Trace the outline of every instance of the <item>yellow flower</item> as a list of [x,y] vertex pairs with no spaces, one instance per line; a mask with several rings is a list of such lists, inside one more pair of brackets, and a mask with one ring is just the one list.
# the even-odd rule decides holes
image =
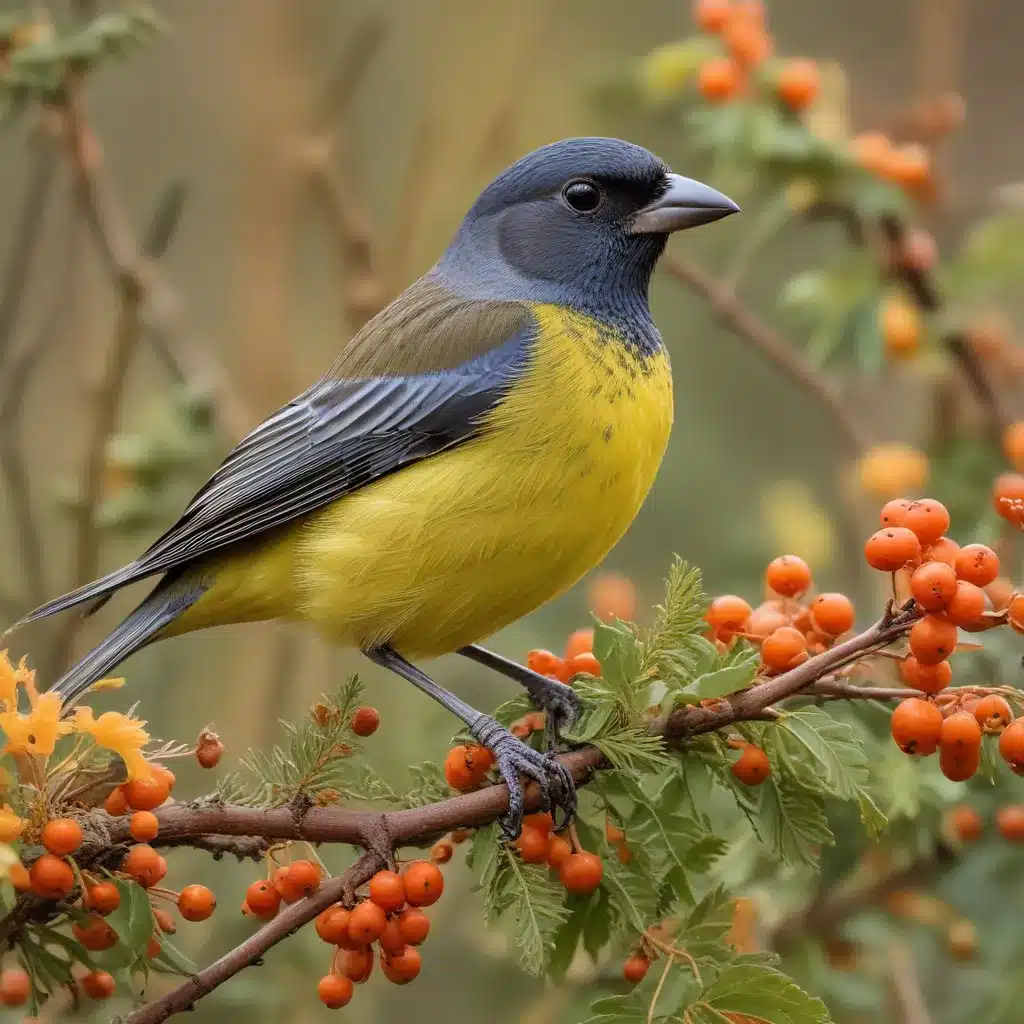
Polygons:
[[149,779],[153,776],[151,767],[142,755],[142,750],[151,737],[143,728],[146,723],[116,712],[106,712],[96,719],[91,708],[83,706],[76,710],[74,721],[74,731],[91,736],[97,745],[116,752],[124,761],[130,779]]
[[72,731],[72,724],[60,720],[61,702],[57,693],[49,692],[35,696],[34,689],[29,689],[32,710],[26,715],[20,714],[15,710],[6,710],[0,714],[0,727],[8,739],[3,752],[24,753],[47,756],[53,753],[57,738]]
[[17,671],[9,660],[8,650],[0,651],[0,701],[6,708],[15,708],[17,704],[17,684],[18,676]]
[[15,813],[6,803],[0,811],[0,843],[9,843],[19,838],[25,828],[26,822]]

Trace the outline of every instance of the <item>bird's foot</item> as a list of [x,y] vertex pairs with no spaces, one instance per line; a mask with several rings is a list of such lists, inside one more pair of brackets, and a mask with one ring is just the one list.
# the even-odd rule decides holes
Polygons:
[[563,733],[571,728],[580,717],[582,706],[579,696],[572,687],[559,681],[533,673],[536,679],[528,691],[531,701],[537,709],[545,712],[549,750],[554,750],[559,744]]
[[[570,825],[576,809],[576,792],[574,782],[568,770],[549,753],[540,753],[513,735],[490,716],[481,715],[471,728],[473,735],[494,754],[498,769],[509,790],[509,810],[499,821],[504,837],[511,841],[521,834],[524,798],[522,775],[536,782],[542,792],[542,809],[551,811],[556,820],[556,828],[560,830]],[[562,820],[558,821],[558,811],[562,811]]]

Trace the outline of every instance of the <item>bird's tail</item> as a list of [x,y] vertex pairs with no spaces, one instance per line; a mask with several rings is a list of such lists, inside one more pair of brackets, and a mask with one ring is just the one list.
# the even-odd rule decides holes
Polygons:
[[205,588],[200,582],[177,579],[163,582],[105,638],[51,687],[61,698],[64,705],[70,705],[91,685],[104,677],[129,656],[155,639],[157,634],[175,619],[200,597]]

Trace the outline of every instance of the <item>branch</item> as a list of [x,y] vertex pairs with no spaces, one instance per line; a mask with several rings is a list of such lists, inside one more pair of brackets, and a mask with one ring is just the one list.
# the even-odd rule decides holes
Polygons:
[[888,966],[895,1000],[900,1010],[903,1024],[931,1024],[931,1017],[924,997],[914,956],[909,948],[902,942],[892,942],[889,949]]
[[812,396],[831,418],[851,456],[857,457],[870,447],[866,432],[850,413],[834,385],[819,373],[804,357],[801,352],[769,326],[755,317],[732,292],[725,289],[706,271],[691,261],[674,254],[665,254],[660,264],[671,276],[707,300],[716,318],[731,331],[748,342],[788,377]]

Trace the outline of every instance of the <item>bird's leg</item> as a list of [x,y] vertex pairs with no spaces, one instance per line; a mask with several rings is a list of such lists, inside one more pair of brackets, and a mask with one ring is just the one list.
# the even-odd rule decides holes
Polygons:
[[546,712],[549,741],[552,749],[557,742],[563,730],[569,729],[579,717],[581,710],[580,698],[571,687],[556,680],[548,678],[510,659],[505,658],[478,645],[474,644],[458,649],[456,652],[515,681],[524,687],[535,707]]
[[390,647],[379,647],[363,651],[370,660],[394,672],[426,693],[465,723],[478,742],[492,751],[501,775],[509,790],[509,810],[500,823],[506,837],[512,839],[520,835],[523,810],[523,790],[520,774],[535,780],[542,792],[544,808],[563,811],[562,828],[571,821],[576,805],[575,787],[569,771],[552,756],[540,753],[518,739],[491,717],[479,712],[442,687]]

